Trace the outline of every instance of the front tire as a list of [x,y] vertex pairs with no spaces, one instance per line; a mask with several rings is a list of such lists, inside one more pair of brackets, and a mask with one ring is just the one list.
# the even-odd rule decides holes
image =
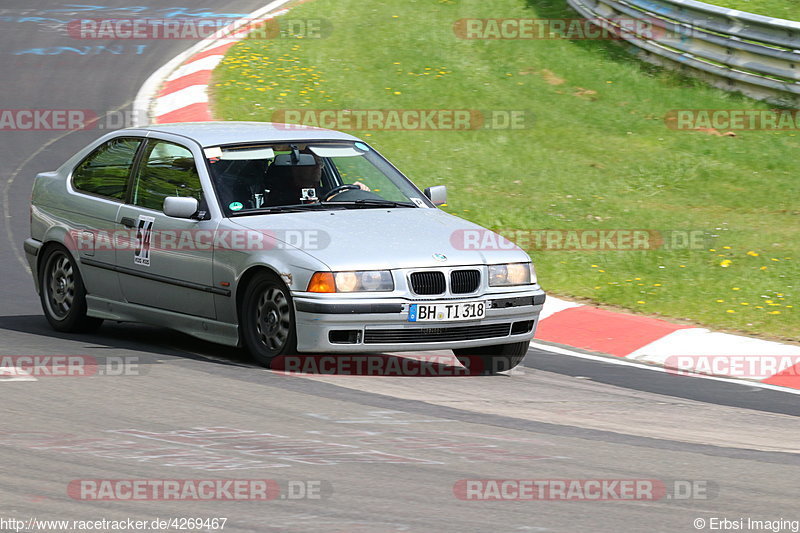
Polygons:
[[70,333],[95,331],[103,323],[102,319],[87,316],[86,290],[80,272],[74,259],[67,250],[59,246],[55,246],[46,250],[41,262],[42,267],[39,276],[39,291],[41,303],[45,316],[52,327],[57,331]]
[[490,375],[513,369],[521,363],[529,349],[530,340],[521,342],[472,348],[456,349],[452,350],[456,357],[473,375]]
[[244,343],[254,360],[263,366],[269,368],[272,361],[278,356],[296,353],[296,335],[294,309],[289,289],[276,275],[265,271],[255,275],[246,288],[242,306],[241,319],[242,334]]

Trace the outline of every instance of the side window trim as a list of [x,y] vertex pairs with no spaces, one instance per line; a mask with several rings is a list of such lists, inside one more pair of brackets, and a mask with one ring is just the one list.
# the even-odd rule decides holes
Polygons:
[[143,138],[141,143],[134,158],[133,164],[128,179],[124,201],[123,203],[127,205],[132,205],[133,189],[138,172],[147,147],[151,139],[147,138]]
[[[73,192],[109,201],[120,204],[124,204],[130,192],[130,181],[142,150],[148,138],[134,135],[129,136],[125,135],[111,138],[95,147],[71,169],[69,176],[69,185]],[[75,172],[102,148],[112,141],[126,140],[125,139],[137,141],[139,143],[126,184],[125,198],[121,199],[85,190],[76,186],[75,181]]]

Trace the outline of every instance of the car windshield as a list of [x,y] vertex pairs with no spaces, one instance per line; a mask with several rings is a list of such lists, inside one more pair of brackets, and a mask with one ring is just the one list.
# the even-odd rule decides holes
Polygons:
[[360,142],[310,143],[295,142],[279,144],[257,144],[206,148],[205,153],[220,202],[226,216],[239,216],[297,210],[390,207],[432,207],[431,203],[395,168],[365,144]]

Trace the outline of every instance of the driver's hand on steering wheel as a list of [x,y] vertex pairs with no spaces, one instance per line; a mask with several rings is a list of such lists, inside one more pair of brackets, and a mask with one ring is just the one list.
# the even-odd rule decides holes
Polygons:
[[368,192],[371,192],[371,189],[363,183],[357,181],[351,184],[345,184],[335,187],[328,192],[325,197],[325,201],[329,201],[336,197],[339,194],[348,190],[360,190]]

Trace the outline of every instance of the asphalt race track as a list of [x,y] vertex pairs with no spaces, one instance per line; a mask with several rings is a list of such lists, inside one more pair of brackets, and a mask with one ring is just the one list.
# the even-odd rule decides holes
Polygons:
[[[0,186],[3,213],[0,231],[0,355],[89,356],[112,376],[0,378],[0,394],[4,415],[0,420],[0,518],[55,520],[226,518],[225,531],[352,531],[687,532],[707,529],[714,519],[798,520],[797,481],[800,477],[799,395],[736,384],[691,378],[532,350],[521,368],[508,375],[489,377],[450,376],[444,367],[433,377],[295,376],[256,367],[241,353],[158,328],[127,324],[106,324],[94,335],[60,335],[48,328],[23,259],[22,244],[28,233],[28,202],[34,174],[54,168],[102,133],[96,129],[66,134],[58,131],[0,131]],[[128,111],[140,86],[156,69],[192,44],[186,41],[81,41],[69,37],[62,21],[87,16],[164,17],[167,7],[174,13],[249,13],[264,2],[195,0],[178,6],[145,0],[132,4],[95,0],[91,14],[43,0],[4,0],[0,12],[3,109],[88,109],[111,117],[99,124],[110,126]],[[271,501],[96,501],[73,490],[79,480],[248,480],[275,479],[282,493]],[[667,492],[660,497],[614,501],[471,501],[460,499],[463,480],[651,480]],[[121,373],[107,370],[120,361],[128,363]],[[140,5],[139,13],[118,11]]]

